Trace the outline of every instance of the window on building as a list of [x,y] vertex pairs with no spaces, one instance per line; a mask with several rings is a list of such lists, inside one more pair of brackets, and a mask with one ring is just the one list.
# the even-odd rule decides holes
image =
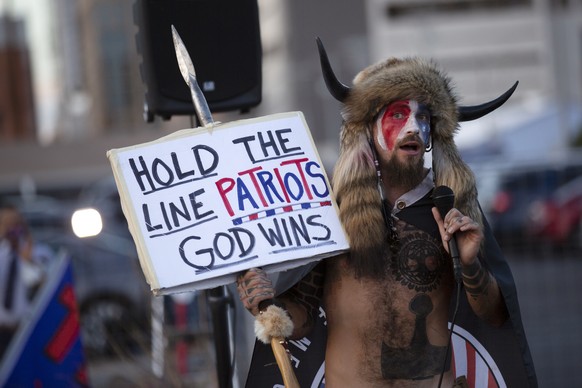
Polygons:
[[432,0],[404,1],[390,1],[386,8],[387,18],[392,19],[414,17],[421,15],[462,13],[473,12],[478,12],[486,10],[505,10],[515,7],[533,6],[532,0],[442,0],[436,1]]

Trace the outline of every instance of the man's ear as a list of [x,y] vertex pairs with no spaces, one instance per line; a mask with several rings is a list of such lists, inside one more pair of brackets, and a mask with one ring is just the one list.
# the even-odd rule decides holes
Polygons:
[[432,135],[430,136],[429,137],[428,142],[425,146],[425,152],[429,152],[432,151],[433,147],[432,139]]

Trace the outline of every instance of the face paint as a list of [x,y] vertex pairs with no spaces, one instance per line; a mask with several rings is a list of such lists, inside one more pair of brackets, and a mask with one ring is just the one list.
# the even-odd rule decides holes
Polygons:
[[393,151],[398,141],[409,135],[414,134],[418,135],[425,146],[428,142],[430,137],[430,115],[428,109],[424,104],[420,104],[413,100],[407,101],[397,101],[390,104],[381,111],[376,122],[377,130],[377,141],[381,148],[386,151]]

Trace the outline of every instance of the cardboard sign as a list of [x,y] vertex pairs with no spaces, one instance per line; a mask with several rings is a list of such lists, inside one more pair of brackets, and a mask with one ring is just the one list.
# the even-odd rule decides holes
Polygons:
[[124,212],[137,247],[142,269],[154,293],[168,293],[213,287],[233,282],[239,272],[256,266],[272,272],[291,268],[347,250],[348,246],[326,175],[303,116],[299,111],[207,127],[183,130],[152,142],[120,149],[110,150],[107,154],[112,166]]

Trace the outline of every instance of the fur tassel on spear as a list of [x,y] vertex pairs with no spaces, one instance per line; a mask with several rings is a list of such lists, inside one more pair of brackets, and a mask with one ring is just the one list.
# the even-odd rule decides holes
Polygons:
[[286,338],[292,334],[293,330],[293,323],[287,311],[283,308],[277,305],[276,301],[272,300],[263,301],[259,304],[260,312],[256,317],[254,326],[256,338],[265,344],[270,343],[278,366],[282,375],[284,384],[286,388],[300,388],[299,384],[292,367],[288,350],[286,346],[287,343]]

